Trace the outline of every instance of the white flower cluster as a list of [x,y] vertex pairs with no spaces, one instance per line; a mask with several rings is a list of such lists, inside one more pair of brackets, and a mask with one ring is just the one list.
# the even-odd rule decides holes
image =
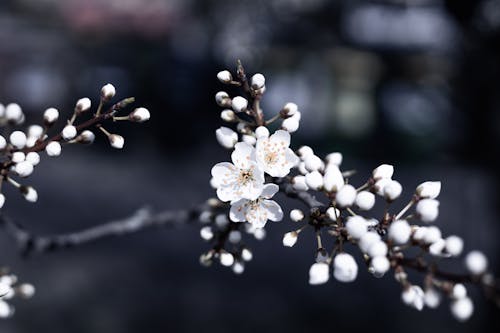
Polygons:
[[[244,271],[243,251],[249,251],[242,243],[241,222],[245,222],[245,229],[261,240],[265,234],[263,228],[268,220],[281,221],[284,215],[279,204],[272,199],[278,191],[309,206],[307,213],[297,208],[290,210],[290,220],[301,225],[283,236],[282,242],[285,247],[294,247],[303,231],[311,228],[317,241],[316,258],[309,270],[309,284],[316,285],[327,283],[332,275],[337,281],[348,283],[356,280],[359,269],[356,258],[345,250],[344,244],[350,243],[356,245],[369,272],[378,279],[393,269],[395,278],[402,286],[402,302],[420,311],[425,306],[435,309],[440,303],[442,294],[451,299],[451,312],[460,321],[466,320],[472,315],[473,307],[460,278],[448,280],[451,275],[439,271],[435,265],[436,260],[461,256],[463,249],[463,240],[455,235],[444,237],[438,227],[431,225],[439,216],[440,181],[429,181],[421,183],[412,194],[411,201],[397,213],[391,213],[390,209],[403,192],[402,184],[394,179],[394,166],[383,164],[374,169],[365,183],[358,187],[351,185],[350,178],[355,172],[341,169],[343,155],[337,151],[320,158],[311,147],[303,146],[295,152],[290,149],[291,134],[298,129],[301,115],[296,104],[288,102],[279,113],[266,120],[260,106],[260,101],[265,91],[265,77],[257,73],[248,81],[243,69],[239,64],[236,77],[226,70],[218,73],[217,77],[223,83],[241,88],[246,95],[231,97],[224,91],[218,92],[215,97],[217,104],[225,109],[220,114],[222,120],[236,124],[236,131],[228,127],[221,127],[216,132],[217,141],[224,147],[231,150],[231,162],[220,162],[211,169],[211,184],[216,190],[218,199],[213,199],[212,211],[204,212],[199,219],[206,224],[199,232],[202,238],[215,244],[213,248],[201,257],[202,263],[209,265],[215,257],[224,266],[231,266],[236,274]],[[465,264],[469,274],[465,280],[474,281],[489,281],[488,262],[482,252],[474,251],[465,256]],[[423,272],[426,276],[423,287],[410,283],[406,271],[411,269]],[[383,215],[378,218],[367,215],[376,205],[378,196],[385,207]],[[324,249],[322,237],[324,233],[333,237],[335,244],[331,251]],[[282,119],[280,128],[271,134],[268,126],[277,120]],[[412,252],[406,249],[419,249]]]
[[6,318],[12,316],[14,313],[14,307],[7,302],[9,300],[17,296],[23,298],[30,298],[35,294],[35,289],[33,285],[27,283],[21,284],[17,284],[18,280],[17,276],[9,273],[4,268],[0,273],[0,318]]
[[[76,102],[72,116],[66,121],[66,125],[52,136],[48,135],[60,117],[60,112],[55,108],[47,108],[43,114],[43,125],[32,125],[23,130],[15,130],[8,134],[4,131],[4,135],[0,135],[0,152],[3,163],[1,169],[0,187],[4,180],[17,188],[28,202],[34,202],[38,201],[38,193],[33,187],[20,184],[14,177],[26,178],[32,174],[35,168],[40,162],[40,154],[44,152],[48,157],[56,157],[62,154],[62,145],[77,143],[90,144],[96,139],[94,133],[87,128],[95,124],[107,137],[112,147],[119,149],[124,147],[124,140],[121,135],[108,133],[101,124],[106,119],[121,120],[127,120],[135,122],[143,122],[150,118],[149,110],[141,107],[136,109],[125,117],[117,117],[113,115],[120,109],[130,103],[134,99],[127,99],[117,103],[109,112],[101,113],[104,103],[110,100],[115,94],[115,88],[110,83],[101,88],[101,99],[96,113],[88,120],[79,125],[75,123],[77,118],[87,113],[91,107],[91,100],[87,98],[81,98]],[[0,125],[22,126],[26,118],[20,106],[14,102],[5,106],[0,103]],[[5,204],[5,196],[0,192],[0,209]]]

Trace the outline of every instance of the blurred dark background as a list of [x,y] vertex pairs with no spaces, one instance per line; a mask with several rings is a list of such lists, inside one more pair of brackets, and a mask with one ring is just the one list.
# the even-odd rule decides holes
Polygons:
[[[45,159],[28,181],[38,189],[40,200],[35,206],[24,201],[13,189],[5,188],[7,199],[4,211],[40,235],[76,230],[128,215],[146,203],[157,209],[187,207],[214,194],[208,185],[210,166],[229,157],[215,142],[214,130],[222,124],[213,94],[223,88],[214,75],[224,68],[234,70],[236,59],[241,59],[249,72],[264,72],[268,82],[263,107],[270,116],[286,102],[295,101],[303,114],[301,128],[294,136],[294,147],[306,144],[316,147],[318,155],[340,150],[344,155],[344,168],[356,168],[362,176],[382,162],[396,164],[396,177],[407,190],[405,200],[420,181],[443,180],[439,225],[445,234],[464,235],[467,249],[479,249],[488,254],[493,270],[498,274],[499,197],[500,85],[500,0],[454,1],[428,0],[342,1],[314,0],[220,1],[169,0],[3,0],[0,4],[0,103],[19,102],[27,114],[28,122],[38,122],[44,109],[53,105],[69,115],[77,98],[88,96],[97,104],[99,88],[109,81],[117,87],[117,97],[133,96],[153,113],[151,122],[139,125],[126,123],[109,128],[126,136],[125,150],[113,151],[102,136],[93,147],[67,149],[59,159]],[[220,267],[204,268],[198,264],[199,254],[207,248],[195,227],[147,231],[124,238],[116,238],[61,252],[21,260],[12,241],[0,233],[0,262],[37,287],[37,297],[28,301],[15,300],[16,316],[0,322],[0,332],[201,332],[251,332],[357,331],[374,330],[388,332],[499,332],[499,312],[471,288],[476,310],[472,320],[461,325],[452,318],[446,300],[439,309],[417,312],[401,304],[399,287],[390,275],[378,281],[362,270],[355,284],[333,282],[315,288],[307,285],[307,272],[314,256],[313,240],[305,237],[292,249],[282,248],[281,235],[292,228],[290,222],[269,225],[265,242],[250,241],[255,255],[242,277]]]

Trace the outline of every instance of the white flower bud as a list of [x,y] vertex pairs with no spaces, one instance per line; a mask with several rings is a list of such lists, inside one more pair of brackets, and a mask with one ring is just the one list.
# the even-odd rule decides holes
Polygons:
[[288,104],[287,102],[283,108],[284,111],[287,115],[292,116],[298,112],[298,108],[297,104],[290,102]]
[[77,130],[75,126],[71,125],[66,125],[63,129],[61,134],[64,140],[68,141],[76,137],[77,133]]
[[27,130],[28,136],[29,137],[40,138],[43,134],[43,127],[38,125],[32,125],[28,127],[28,132]]
[[149,120],[150,118],[150,114],[149,110],[143,107],[140,107],[133,110],[129,115],[129,120],[134,122],[141,123]]
[[356,206],[357,206],[362,210],[366,211],[372,209],[375,204],[375,196],[373,193],[366,191],[362,191],[357,194],[355,201]]
[[101,96],[103,100],[108,101],[114,97],[116,92],[116,90],[114,86],[112,84],[108,83],[101,88]]
[[35,287],[31,284],[26,283],[19,285],[17,288],[18,293],[23,297],[26,298],[30,298],[34,296],[35,292]]
[[231,129],[227,127],[220,127],[220,128],[216,130],[216,137],[219,144],[225,148],[229,149],[233,148],[238,141],[238,136],[236,132]]
[[329,219],[333,221],[336,221],[340,215],[340,210],[337,210],[339,209],[333,207],[330,207],[326,210],[326,214]]
[[241,262],[236,261],[232,266],[232,269],[233,273],[238,274],[238,275],[243,273],[245,268],[244,264]]
[[43,116],[44,120],[44,123],[48,126],[52,125],[53,124],[57,121],[59,116],[59,112],[57,109],[53,108],[49,108],[47,109],[46,109]]
[[292,180],[292,187],[297,191],[306,191],[309,189],[306,183],[306,179],[305,176],[298,175],[300,176],[295,176]]
[[248,104],[248,100],[243,97],[239,96],[237,96],[232,99],[232,107],[235,112],[242,112],[246,111]]
[[77,101],[75,107],[75,112],[78,114],[80,114],[89,110],[91,106],[91,101],[90,99],[85,97],[86,98],[82,98]]
[[433,199],[421,199],[417,204],[415,209],[417,214],[421,220],[421,221],[426,223],[430,223],[436,220],[439,214],[439,203],[437,200]]
[[345,184],[345,181],[340,170],[337,165],[329,164],[326,170],[325,169],[324,182],[324,186],[326,191],[331,192],[336,192],[340,190]]
[[237,119],[236,118],[235,114],[233,110],[226,109],[222,111],[221,112],[220,116],[223,121],[229,122],[233,122]]
[[402,244],[406,244],[408,241],[410,237],[411,233],[411,228],[407,221],[405,220],[397,220],[393,222],[392,223],[389,228],[388,237],[397,244],[401,245]]
[[7,318],[13,315],[14,311],[12,307],[6,302],[2,300],[0,300],[0,318]]
[[393,201],[397,199],[401,194],[402,192],[402,187],[401,185],[398,181],[392,180],[386,184],[383,189],[384,197],[389,201]]
[[314,190],[318,190],[323,187],[323,176],[317,171],[313,171],[313,172],[306,174],[305,177],[306,183],[308,187]]
[[290,211],[290,219],[294,222],[299,222],[303,220],[304,218],[304,213],[299,209],[294,209]]
[[241,258],[245,261],[251,261],[253,257],[253,255],[251,251],[249,249],[245,248],[241,251]]
[[334,257],[333,266],[333,275],[338,281],[347,283],[348,282],[352,282],[356,279],[358,271],[358,266],[355,260],[350,254],[346,253],[341,253]]
[[254,136],[250,135],[242,135],[242,142],[244,142],[252,146],[254,146],[256,143],[256,138]]
[[438,240],[432,243],[429,248],[429,252],[431,255],[439,257],[445,256],[447,255],[443,255],[443,251],[446,243],[444,239],[438,239]]
[[25,160],[30,163],[34,166],[38,165],[40,161],[40,155],[36,152],[29,152],[26,156]]
[[462,298],[452,301],[450,305],[450,309],[452,314],[458,321],[463,322],[469,319],[472,315],[474,311],[474,306],[470,298],[466,297]]
[[416,190],[416,194],[421,197],[424,198],[434,199],[440,194],[441,186],[441,182],[439,181],[427,181],[417,186]]
[[465,265],[467,270],[471,273],[475,275],[479,275],[485,273],[488,267],[488,261],[486,257],[482,252],[478,251],[470,251],[465,258]]
[[261,73],[257,73],[253,75],[251,79],[251,85],[253,89],[260,89],[264,87],[265,85],[265,79],[264,75],[260,74]]
[[402,298],[403,303],[416,309],[420,311],[423,309],[424,303],[424,293],[420,286],[411,286],[403,291],[401,295],[401,300]]
[[266,235],[266,232],[264,228],[257,228],[259,229],[255,229],[254,233],[253,233],[255,238],[258,240],[262,240],[265,239]]
[[10,143],[15,147],[15,148],[20,149],[24,148],[26,144],[27,138],[25,133],[21,131],[16,131],[12,132],[9,138]]
[[214,235],[214,234],[211,227],[210,226],[206,226],[200,229],[200,235],[202,239],[208,241],[212,239]]
[[12,159],[11,157],[12,162],[17,163],[24,162],[26,157],[24,153],[19,151],[20,152],[14,152],[12,155]]
[[1,192],[0,195],[0,208],[2,208],[4,206],[6,198],[5,197]]
[[353,205],[355,201],[357,193],[356,189],[351,185],[350,184],[346,184],[337,192],[336,199],[337,204],[341,207],[349,207]]
[[375,232],[369,232],[365,233],[360,239],[358,244],[360,248],[363,253],[367,253],[371,245],[381,240],[381,238],[379,234]]
[[433,288],[429,288],[425,291],[424,296],[424,302],[426,306],[433,309],[438,307],[441,301],[441,296],[437,290]]
[[390,179],[393,175],[394,171],[394,167],[392,165],[386,164],[382,164],[373,170],[372,175],[372,177],[376,180],[382,179],[385,178]]
[[283,245],[286,247],[293,247],[296,243],[298,239],[298,235],[296,231],[292,231],[292,232],[285,233],[283,238],[282,241]]
[[325,157],[325,161],[329,164],[335,165],[339,167],[341,165],[343,158],[342,154],[339,152],[334,152],[329,154]]
[[123,137],[123,136],[116,134],[110,134],[109,136],[108,134],[108,139],[111,146],[112,147],[118,149],[122,149],[125,144],[125,140]]
[[33,172],[34,168],[32,164],[31,163],[27,161],[22,161],[24,162],[17,163],[15,166],[15,171],[19,176],[24,178],[30,176]]
[[451,296],[456,299],[464,298],[467,296],[467,292],[466,288],[463,284],[459,283],[458,283],[456,284],[455,284],[452,290]]
[[264,138],[268,138],[270,134],[269,130],[264,126],[260,126],[255,129],[255,135],[257,139]]
[[445,239],[446,245],[445,243],[445,248],[446,252],[455,257],[460,255],[462,253],[463,249],[464,242],[463,242],[462,238],[459,237],[454,235],[451,235]]
[[231,100],[229,97],[228,93],[224,91],[220,91],[216,93],[215,98],[217,104],[222,107],[230,107],[231,105]]
[[349,216],[345,225],[347,231],[349,235],[355,239],[358,239],[362,237],[368,230],[366,220],[362,217],[358,215],[359,216]]
[[230,253],[226,252],[222,252],[221,254],[220,252],[220,257],[219,257],[221,265],[228,267],[233,265],[234,261],[234,256]]
[[83,144],[89,144],[93,143],[95,139],[95,135],[92,131],[88,130],[84,130],[76,139],[76,141]]
[[37,201],[38,197],[37,191],[32,187],[30,186],[24,186],[20,187],[20,190],[26,200],[33,203]]
[[110,144],[113,148],[120,149],[122,149],[124,146],[124,137],[120,135],[116,134],[110,134],[108,137]]
[[236,244],[240,242],[242,238],[241,232],[237,230],[233,230],[229,233],[228,238],[229,242],[233,244]]
[[5,139],[1,134],[0,136],[0,150],[2,150],[6,148],[7,144],[6,140]]
[[387,245],[384,241],[380,240],[380,241],[375,242],[369,246],[367,253],[370,257],[374,258],[375,257],[384,257],[387,255],[388,249]]
[[297,118],[291,117],[290,118],[284,119],[281,126],[282,128],[290,133],[294,133],[295,132],[299,129],[300,123],[300,122]]
[[324,168],[324,162],[317,156],[313,154],[308,156],[304,159],[306,169],[310,172],[314,171],[323,170]]
[[309,284],[313,285],[317,285],[326,283],[329,279],[329,265],[323,262],[319,262],[321,263],[315,263],[310,267],[309,274]]
[[297,166],[299,172],[303,175],[305,175],[310,172],[305,168],[305,164],[302,160],[300,163],[299,161],[298,168]]
[[45,148],[47,155],[52,157],[59,156],[61,153],[62,148],[61,147],[60,143],[56,141],[51,141],[53,142],[48,143],[46,147]]
[[297,155],[301,158],[299,159],[304,160],[310,156],[314,155],[314,153],[313,149],[309,146],[303,145],[305,146],[301,146],[297,151]]
[[223,83],[228,83],[232,81],[233,80],[232,75],[228,70],[225,70],[218,72],[217,75],[218,80]]
[[215,217],[215,223],[218,228],[221,229],[225,228],[229,223],[229,221],[227,215],[223,214],[220,214]]
[[386,256],[385,255],[383,256],[376,256],[372,258],[370,264],[370,268],[373,274],[377,277],[382,277],[390,268],[390,263]]
[[441,239],[442,234],[439,228],[435,226],[430,226],[432,227],[427,227],[426,230],[423,240],[426,244],[431,244],[436,242]]
[[5,118],[10,122],[16,123],[17,124],[23,120],[24,116],[23,112],[19,104],[15,103],[9,103],[5,108]]
[[376,194],[380,196],[384,196],[385,197],[384,189],[386,185],[388,185],[392,180],[388,178],[381,178],[375,182],[374,187]]

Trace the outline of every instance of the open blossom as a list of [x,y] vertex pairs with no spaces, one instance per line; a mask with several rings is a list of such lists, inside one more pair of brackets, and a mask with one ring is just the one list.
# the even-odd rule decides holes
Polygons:
[[289,173],[291,168],[295,166],[299,161],[299,159],[289,147],[290,143],[290,135],[287,131],[279,130],[268,138],[262,137],[257,140],[256,149],[256,155],[258,163],[260,164],[265,172],[271,176],[276,177],[284,177]]
[[250,200],[254,200],[258,198],[262,192],[264,185],[264,173],[255,160],[255,149],[247,143],[238,142],[231,156],[233,163],[225,162],[217,163],[212,169],[212,175],[214,183],[217,187],[217,195],[221,201],[230,201],[237,200],[242,198]]
[[275,184],[265,184],[261,194],[256,200],[240,199],[232,202],[229,216],[232,221],[237,222],[243,222],[247,221],[252,224],[256,228],[260,228],[264,227],[268,220],[275,221],[281,221],[283,217],[283,212],[280,206],[274,201],[270,199],[279,191],[279,186]]

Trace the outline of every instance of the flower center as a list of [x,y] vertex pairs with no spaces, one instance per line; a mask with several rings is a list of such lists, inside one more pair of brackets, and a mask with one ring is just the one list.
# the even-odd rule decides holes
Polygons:
[[238,183],[242,184],[243,185],[253,180],[253,174],[252,170],[242,170],[239,175],[238,179]]

